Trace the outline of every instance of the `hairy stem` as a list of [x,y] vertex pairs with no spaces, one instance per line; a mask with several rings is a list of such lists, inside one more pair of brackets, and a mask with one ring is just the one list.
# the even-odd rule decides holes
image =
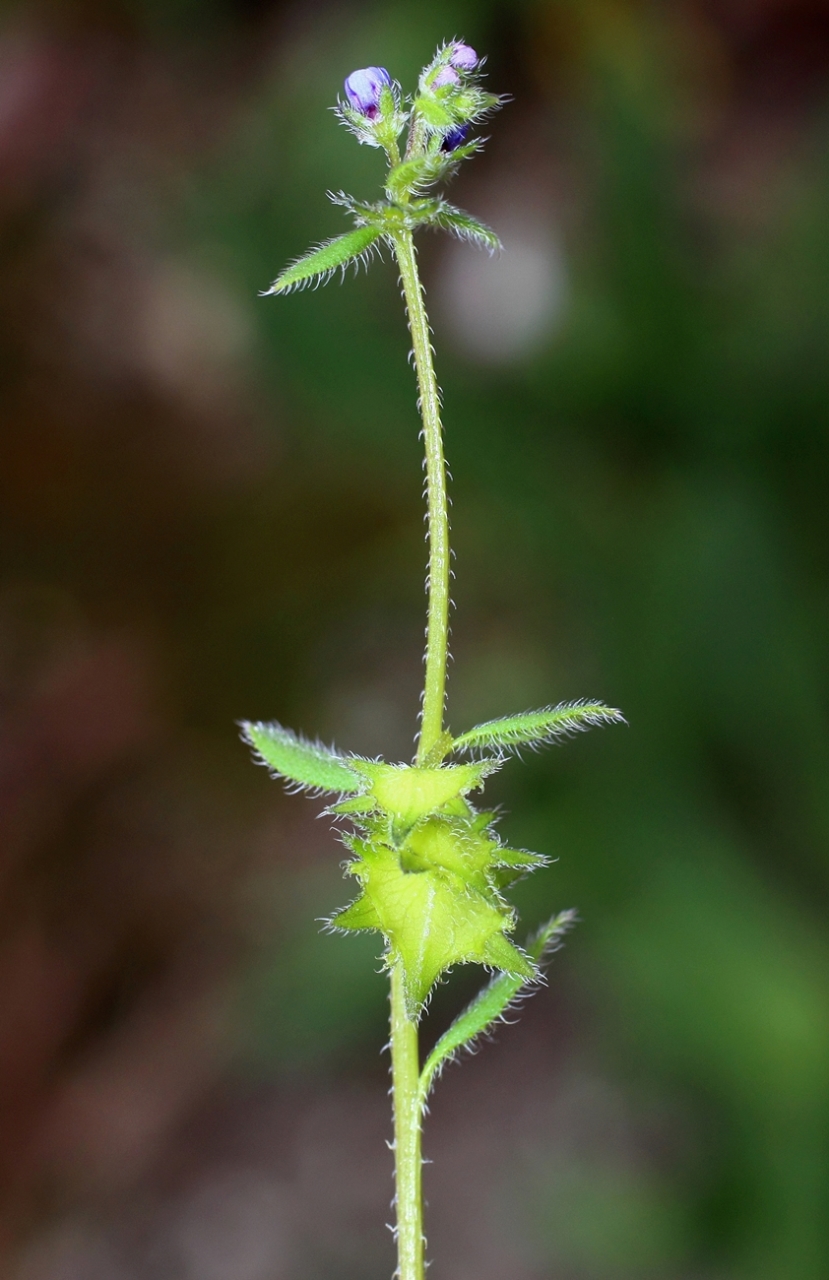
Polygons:
[[443,727],[448,639],[450,561],[448,505],[439,395],[433,360],[429,326],[411,231],[400,231],[394,237],[394,247],[399,267],[412,339],[419,392],[419,405],[423,423],[427,485],[429,556],[428,581],[428,616],[425,681],[416,763],[423,764],[442,735]]
[[[416,762],[422,766],[442,736],[447,662],[450,564],[448,505],[439,394],[434,368],[428,320],[411,231],[399,231],[393,241],[401,277],[415,359],[425,449],[429,554],[428,579],[428,614],[424,693]],[[407,1014],[402,963],[396,962],[391,973],[391,1041],[395,1144],[396,1222],[398,1253],[398,1280],[424,1280],[421,1135],[422,1105],[419,1074],[418,1025]]]
[[396,1232],[398,1255],[397,1280],[424,1280],[424,1247],[421,1178],[421,1124],[422,1108],[419,1077],[418,1027],[407,1015],[402,964],[398,961],[393,967],[391,975],[391,1043],[394,1110],[396,1206]]

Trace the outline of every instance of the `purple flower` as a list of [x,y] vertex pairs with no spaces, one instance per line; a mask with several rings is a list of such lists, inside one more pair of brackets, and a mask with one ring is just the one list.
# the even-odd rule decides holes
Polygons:
[[379,67],[369,67],[352,72],[344,82],[345,93],[351,107],[372,120],[376,117],[379,108],[380,96],[383,88],[391,85],[391,77],[386,69]]
[[432,82],[432,88],[438,88],[450,85],[458,85],[460,82],[460,78],[457,73],[452,67],[447,65],[441,68],[435,76]]
[[450,130],[444,137],[441,143],[441,150],[445,152],[452,152],[464,142],[468,132],[468,126],[462,125]]
[[465,71],[470,71],[474,69],[479,60],[476,51],[470,46],[464,43],[457,43],[453,46],[450,58],[451,65],[456,68]]

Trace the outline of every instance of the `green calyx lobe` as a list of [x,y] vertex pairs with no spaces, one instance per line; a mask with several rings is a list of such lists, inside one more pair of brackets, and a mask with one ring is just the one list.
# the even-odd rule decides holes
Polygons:
[[[377,823],[393,846],[399,847],[416,825],[432,815],[442,811],[451,811],[463,816],[471,812],[465,798],[470,791],[480,787],[485,777],[499,766],[497,761],[483,760],[471,764],[425,767],[387,764],[383,762],[355,761],[352,766],[366,778],[367,787],[360,799],[360,810],[377,814]],[[349,812],[347,801],[345,806],[338,806],[340,812]]]
[[477,814],[466,797],[498,763],[487,760],[468,765],[421,767],[358,761],[353,766],[364,774],[369,784],[365,793],[334,808],[352,815],[359,833],[344,840],[355,856],[347,871],[361,883],[360,897],[331,920],[332,926],[347,931],[373,929],[385,935],[388,965],[402,961],[409,1016],[418,1017],[436,980],[454,964],[475,962],[527,980],[535,974],[533,963],[506,937],[515,925],[514,912],[500,896],[505,874],[510,879],[544,860],[503,848],[490,827],[491,814]]
[[497,872],[501,870],[500,845],[470,808],[468,815],[434,814],[415,825],[398,848],[372,828],[345,841],[356,856],[347,870],[359,880],[362,892],[356,901],[333,918],[332,926],[347,930],[377,929],[387,940],[389,965],[402,960],[409,1017],[418,1017],[436,980],[454,964],[475,962],[527,981],[535,975],[535,964],[506,936],[515,927],[515,914],[501,896]]

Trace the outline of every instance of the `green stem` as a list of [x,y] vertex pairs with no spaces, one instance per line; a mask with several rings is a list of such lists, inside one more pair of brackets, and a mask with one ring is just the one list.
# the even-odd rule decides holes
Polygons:
[[397,1280],[424,1280],[424,1246],[421,1177],[421,1127],[422,1107],[419,1076],[418,1030],[416,1022],[409,1019],[406,1007],[402,964],[398,961],[393,967],[391,975],[391,1040],[395,1143],[396,1229],[398,1256]]
[[[450,560],[448,506],[439,394],[434,368],[429,326],[411,231],[398,231],[393,241],[401,277],[415,359],[425,449],[428,513],[429,564],[428,571],[428,614],[424,693],[416,762],[422,766],[442,736],[448,642]],[[399,961],[393,965],[391,977],[391,1039],[395,1140],[396,1220],[398,1255],[398,1280],[424,1280],[421,1132],[423,1106],[421,1096],[417,1023],[409,1018],[406,1007],[403,967]]]
[[433,361],[429,326],[411,231],[405,230],[395,234],[394,243],[407,309],[419,389],[419,405],[423,423],[427,484],[429,555],[428,586],[428,615],[425,680],[420,732],[416,760],[418,765],[424,764],[441,737],[443,729],[448,638],[450,561],[448,505],[440,412],[440,399]]

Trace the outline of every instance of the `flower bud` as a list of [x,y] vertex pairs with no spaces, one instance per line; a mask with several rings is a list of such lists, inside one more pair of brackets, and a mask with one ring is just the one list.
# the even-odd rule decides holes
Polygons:
[[352,72],[344,82],[345,93],[351,107],[373,121],[378,112],[381,93],[384,88],[391,85],[391,78],[386,68],[376,67],[369,67]]
[[454,128],[445,135],[441,143],[441,150],[445,152],[452,152],[458,147],[462,145],[466,138],[468,131],[468,126],[463,125]]
[[438,88],[450,85],[454,86],[460,84],[460,78],[457,73],[452,67],[447,65],[441,68],[437,73],[432,81],[432,88]]
[[450,62],[452,66],[460,70],[469,71],[473,70],[479,61],[476,51],[470,46],[464,43],[457,43],[453,46],[450,58]]

